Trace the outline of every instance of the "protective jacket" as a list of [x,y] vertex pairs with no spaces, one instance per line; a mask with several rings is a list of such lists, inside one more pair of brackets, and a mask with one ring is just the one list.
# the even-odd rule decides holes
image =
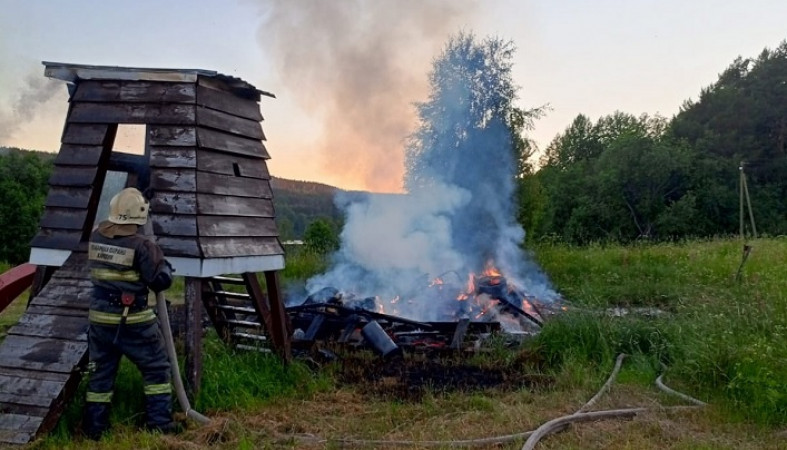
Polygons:
[[166,431],[173,426],[170,375],[170,366],[155,313],[148,305],[148,289],[158,292],[168,288],[172,283],[171,269],[158,245],[147,237],[137,234],[138,225],[129,224],[120,225],[105,221],[92,233],[88,253],[91,278],[94,285],[89,314],[90,327],[88,337],[90,367],[90,376],[87,387],[84,429],[89,438],[98,438],[109,426],[109,413],[116,374],[121,357],[126,356],[142,373],[145,397],[147,427]]

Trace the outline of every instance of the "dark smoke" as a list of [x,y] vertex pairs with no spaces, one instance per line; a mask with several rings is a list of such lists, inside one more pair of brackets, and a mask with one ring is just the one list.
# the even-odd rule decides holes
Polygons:
[[266,20],[259,33],[260,44],[272,54],[276,71],[302,107],[319,117],[324,126],[319,152],[325,170],[351,180],[361,180],[368,190],[380,192],[400,192],[403,167],[402,143],[416,122],[411,103],[426,93],[425,73],[432,57],[450,32],[460,26],[463,19],[474,13],[476,0],[408,0],[386,1],[350,0],[332,1],[288,0],[267,3]]
[[10,112],[0,111],[0,143],[7,141],[15,134],[22,125],[32,120],[38,112],[42,105],[54,96],[58,89],[62,88],[62,83],[47,78],[40,74],[30,74],[25,79],[24,85],[19,91],[14,101]]

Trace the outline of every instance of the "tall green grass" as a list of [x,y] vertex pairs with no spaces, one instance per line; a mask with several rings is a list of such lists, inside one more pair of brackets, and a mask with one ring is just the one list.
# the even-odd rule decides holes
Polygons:
[[[623,352],[636,355],[656,372],[664,362],[670,380],[688,388],[695,394],[722,405],[731,416],[766,424],[787,423],[787,266],[783,257],[787,252],[787,239],[759,239],[751,243],[754,249],[737,280],[736,275],[742,259],[742,242],[734,239],[652,245],[575,247],[556,245],[541,246],[533,250],[538,262],[552,278],[556,287],[580,312],[566,314],[548,324],[534,342],[540,352],[557,368],[568,360],[576,364],[609,364],[616,353]],[[603,312],[616,306],[658,308],[665,312],[657,317],[633,316],[615,318]]]

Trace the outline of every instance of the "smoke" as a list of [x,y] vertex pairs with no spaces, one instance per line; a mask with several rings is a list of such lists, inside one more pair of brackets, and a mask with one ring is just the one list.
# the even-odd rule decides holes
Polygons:
[[39,74],[30,74],[25,78],[23,86],[19,89],[17,97],[12,102],[12,106],[11,111],[0,111],[0,142],[6,142],[12,138],[22,125],[34,119],[36,115],[47,101],[51,99],[62,85],[62,83],[44,77]]
[[341,176],[345,180],[359,180],[366,189],[377,192],[400,192],[403,172],[402,143],[415,124],[415,115],[410,103],[426,94],[427,85],[423,75],[427,70],[432,56],[450,33],[475,12],[477,0],[402,0],[382,2],[363,0],[324,1],[289,0],[270,2],[266,20],[259,33],[260,44],[271,53],[275,69],[292,88],[290,93],[304,109],[319,117],[324,127],[317,152],[325,171]]
[[[506,281],[484,286],[497,295],[510,295],[503,288],[516,288],[515,300],[509,302],[519,307],[523,298],[534,297],[544,303],[559,298],[544,273],[521,248],[525,233],[515,219],[513,136],[504,119],[516,91],[510,76],[512,45],[493,39],[478,45],[472,35],[461,34],[451,40],[446,51],[437,61],[429,76],[432,83],[429,101],[418,105],[422,124],[407,146],[407,185],[410,190],[406,195],[346,193],[337,196],[336,204],[345,213],[346,223],[341,235],[341,246],[329,271],[307,281],[306,290],[313,294],[328,286],[343,291],[346,299],[361,301],[365,310],[370,305],[382,306],[386,312],[418,320],[444,320],[470,314],[457,308],[473,308],[468,302],[456,302],[457,296],[466,291],[466,281],[482,272],[491,263],[501,272]],[[438,289],[429,288],[437,279],[440,283]]]

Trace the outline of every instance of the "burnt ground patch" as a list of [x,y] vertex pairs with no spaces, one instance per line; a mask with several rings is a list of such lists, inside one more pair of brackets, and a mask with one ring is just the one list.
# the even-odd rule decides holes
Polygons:
[[341,384],[350,385],[367,395],[389,399],[418,401],[426,394],[444,394],[452,392],[472,392],[488,390],[497,390],[542,389],[552,385],[554,380],[550,377],[539,373],[518,363],[502,364],[488,361],[477,363],[458,357],[411,355],[386,359],[379,358],[359,352],[343,356],[333,364],[337,381]]

